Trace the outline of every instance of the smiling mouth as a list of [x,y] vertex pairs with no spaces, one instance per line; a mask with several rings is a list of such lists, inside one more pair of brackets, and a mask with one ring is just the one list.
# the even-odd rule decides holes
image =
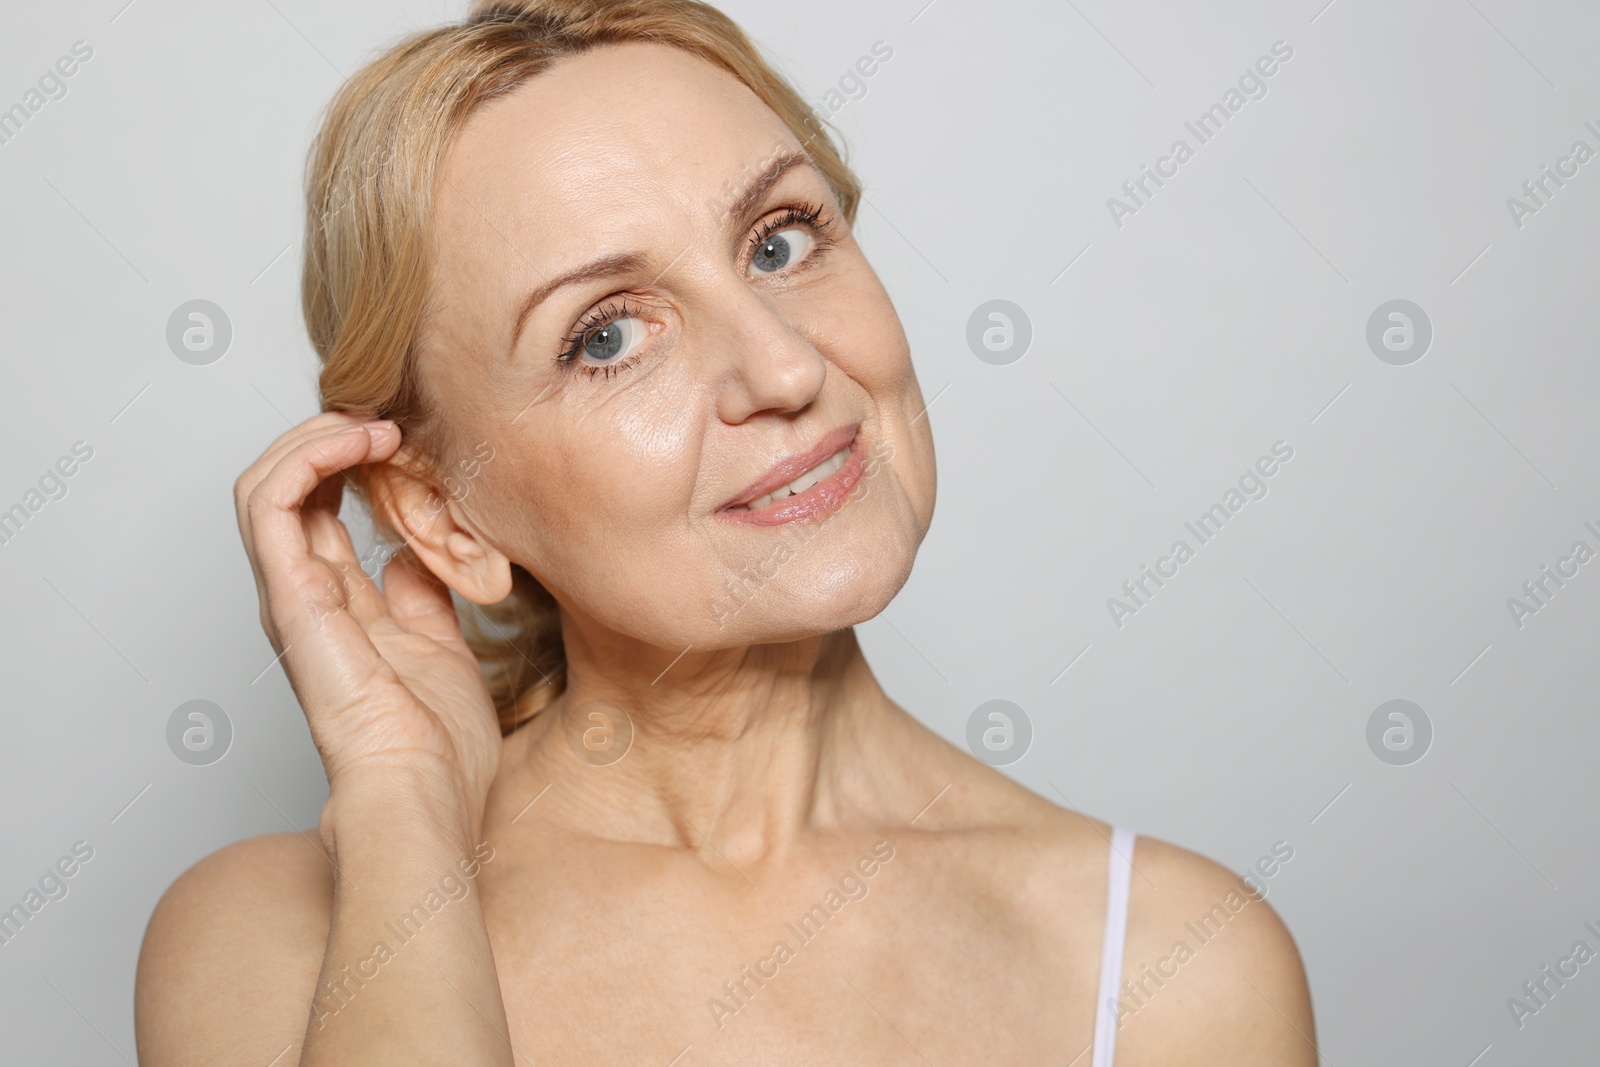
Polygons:
[[775,502],[803,493],[844,466],[851,454],[851,447],[847,445],[817,466],[810,469],[794,480],[746,504],[738,506],[735,510],[760,511]]
[[830,435],[841,447],[804,470],[787,482],[780,484],[757,497],[723,506],[717,513],[726,520],[751,525],[772,526],[810,519],[838,508],[847,500],[853,487],[865,476],[861,427],[851,426]]

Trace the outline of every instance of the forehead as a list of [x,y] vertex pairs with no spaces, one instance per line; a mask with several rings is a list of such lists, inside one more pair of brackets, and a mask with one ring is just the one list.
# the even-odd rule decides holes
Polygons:
[[749,89],[724,70],[676,48],[655,43],[631,42],[604,46],[563,60],[472,115],[446,157],[436,219],[442,225],[471,224],[474,213],[483,216],[522,249],[512,231],[547,249],[578,247],[609,231],[632,232],[642,216],[672,205],[692,211],[718,196],[777,146],[798,147],[796,135]]

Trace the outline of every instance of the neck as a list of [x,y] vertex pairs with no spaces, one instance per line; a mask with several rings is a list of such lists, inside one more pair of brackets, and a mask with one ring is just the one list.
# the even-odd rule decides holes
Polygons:
[[610,840],[687,848],[736,869],[761,861],[805,833],[845,824],[878,811],[907,818],[915,811],[900,811],[927,786],[902,780],[912,749],[940,741],[887,698],[869,669],[851,628],[791,642],[679,655],[659,649],[626,657],[600,656],[582,641],[569,641],[567,688],[543,712],[508,738],[500,778],[507,795],[500,807],[511,817],[547,783],[551,788],[534,809],[539,821],[567,832]]

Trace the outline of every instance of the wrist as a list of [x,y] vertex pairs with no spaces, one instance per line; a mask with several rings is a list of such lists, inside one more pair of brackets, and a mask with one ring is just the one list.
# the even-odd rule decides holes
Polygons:
[[473,804],[458,780],[442,765],[429,760],[367,760],[329,776],[329,796],[319,822],[319,833],[328,851],[348,850],[352,841],[413,841],[419,846],[437,845],[450,849],[470,849],[478,843],[482,822],[482,804]]

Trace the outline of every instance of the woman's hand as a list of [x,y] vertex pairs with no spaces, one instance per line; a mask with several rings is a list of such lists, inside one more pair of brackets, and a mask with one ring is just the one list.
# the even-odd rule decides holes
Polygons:
[[262,624],[302,706],[329,779],[331,806],[351,780],[406,787],[420,780],[431,797],[441,788],[461,801],[468,841],[476,842],[488,789],[498,765],[501,737],[493,702],[476,660],[464,640],[447,587],[432,574],[415,574],[396,559],[385,568],[382,592],[362,570],[348,531],[338,516],[347,467],[389,460],[400,446],[400,433],[392,423],[344,413],[324,413],[309,419],[276,440],[234,484],[238,522],[260,595]]
[[[401,443],[391,422],[325,412],[281,436],[235,483],[239,526],[260,594],[262,623],[304,710],[331,785],[319,828],[332,869],[331,895],[318,884],[289,879],[303,898],[291,901],[277,886],[262,897],[300,931],[327,921],[326,945],[284,948],[282,962],[261,972],[262,989],[287,991],[265,1008],[253,997],[235,1034],[274,1033],[261,1047],[288,1039],[302,1066],[435,1062],[512,1066],[502,995],[478,893],[451,897],[448,912],[425,905],[445,877],[472,876],[494,853],[481,836],[485,797],[498,766],[501,738],[491,695],[457,622],[448,588],[433,574],[412,572],[398,559],[385,568],[383,592],[362,571],[349,533],[337,517],[348,468],[391,460]],[[263,883],[258,850],[195,875],[146,938],[148,989],[163,982],[168,970],[203,990],[227,981],[197,982],[192,962],[173,946],[194,938],[187,899],[226,898],[229,916]],[[422,914],[430,933],[389,949],[393,917]],[[186,1034],[156,1054],[162,1062],[199,1062]],[[376,981],[374,945],[405,954],[408,961]],[[239,1060],[238,1038],[224,1042],[228,1059]],[[147,1008],[148,1026],[161,1028],[161,1010]]]

